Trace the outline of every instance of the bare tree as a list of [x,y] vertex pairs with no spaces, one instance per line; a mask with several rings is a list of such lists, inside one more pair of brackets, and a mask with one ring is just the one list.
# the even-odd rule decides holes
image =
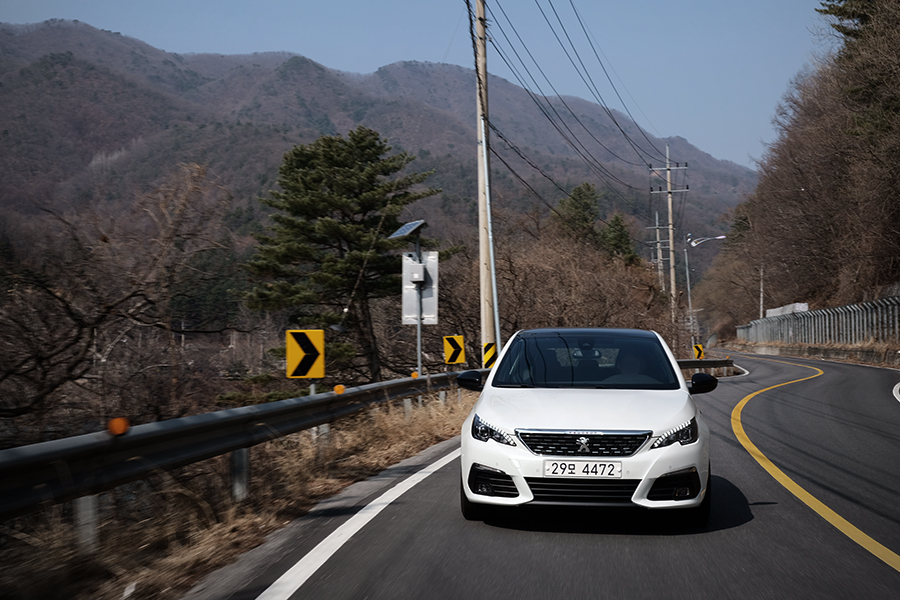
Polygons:
[[220,246],[223,234],[221,219],[227,199],[222,191],[208,182],[203,167],[187,164],[157,191],[138,198],[126,214],[104,214],[102,205],[65,214],[51,214],[20,229],[20,237],[13,241],[16,257],[3,263],[4,298],[0,302],[0,417],[10,420],[28,416],[39,421],[52,416],[58,427],[78,428],[81,420],[95,421],[109,411],[127,410],[145,420],[177,415],[181,409],[170,408],[191,394],[183,378],[183,327],[173,321],[173,296],[204,275],[194,268],[195,257]]

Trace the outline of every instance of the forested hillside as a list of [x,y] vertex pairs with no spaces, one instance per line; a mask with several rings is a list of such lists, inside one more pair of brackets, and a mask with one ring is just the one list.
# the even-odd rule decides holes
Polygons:
[[765,309],[804,301],[814,310],[897,294],[900,280],[900,71],[900,5],[890,0],[824,2],[822,12],[841,42],[839,49],[808,72],[800,74],[786,94],[776,117],[780,135],[760,162],[760,183],[753,195],[737,207],[725,249],[695,295],[695,306],[705,306],[718,330],[727,336],[736,326],[759,317],[759,296],[762,291]]

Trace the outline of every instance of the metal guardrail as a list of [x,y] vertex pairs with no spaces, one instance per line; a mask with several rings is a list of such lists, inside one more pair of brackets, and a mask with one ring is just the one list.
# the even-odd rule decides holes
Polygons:
[[695,369],[707,369],[724,368],[733,367],[733,359],[727,358],[729,359],[679,359],[678,362],[680,368],[684,370]]
[[[363,410],[373,404],[450,388],[456,383],[457,371],[413,379],[400,379],[351,388],[341,395],[331,392],[135,426],[119,438],[107,432],[100,432],[8,449],[0,451],[0,521],[31,513],[42,507],[97,493],[165,471],[246,448],[290,434],[328,423]],[[729,359],[719,360],[679,360],[679,366],[685,369],[727,367],[734,363]]]
[[170,470],[324,424],[360,411],[373,404],[449,388],[453,385],[458,372],[431,375],[416,379],[401,379],[350,388],[340,395],[331,392],[135,426],[119,437],[100,432],[8,449],[0,451],[0,521],[27,514],[41,507],[100,492],[147,477],[155,472]]
[[851,345],[862,343],[900,343],[900,297],[889,297],[878,300],[840,307],[793,313],[754,320],[750,324],[737,327],[737,339],[742,342],[763,343],[780,342],[790,344],[832,344]]

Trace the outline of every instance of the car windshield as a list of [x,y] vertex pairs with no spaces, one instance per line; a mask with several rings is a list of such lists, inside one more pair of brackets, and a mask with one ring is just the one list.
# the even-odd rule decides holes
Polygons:
[[630,389],[678,389],[680,385],[673,368],[659,340],[655,337],[638,337],[605,332],[594,334],[582,330],[575,332],[558,331],[520,334],[515,338],[498,366],[492,384],[496,387]]

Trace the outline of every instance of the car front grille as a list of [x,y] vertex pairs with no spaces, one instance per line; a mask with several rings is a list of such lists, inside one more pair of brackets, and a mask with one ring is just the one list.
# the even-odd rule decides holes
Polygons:
[[623,457],[631,456],[643,446],[653,432],[647,431],[631,431],[627,432],[617,431],[608,432],[598,431],[557,431],[517,430],[518,437],[531,452],[538,455],[554,456]]
[[641,480],[612,479],[607,480],[536,478],[525,478],[534,496],[533,504],[570,504],[586,506],[616,506],[631,505],[631,499]]

